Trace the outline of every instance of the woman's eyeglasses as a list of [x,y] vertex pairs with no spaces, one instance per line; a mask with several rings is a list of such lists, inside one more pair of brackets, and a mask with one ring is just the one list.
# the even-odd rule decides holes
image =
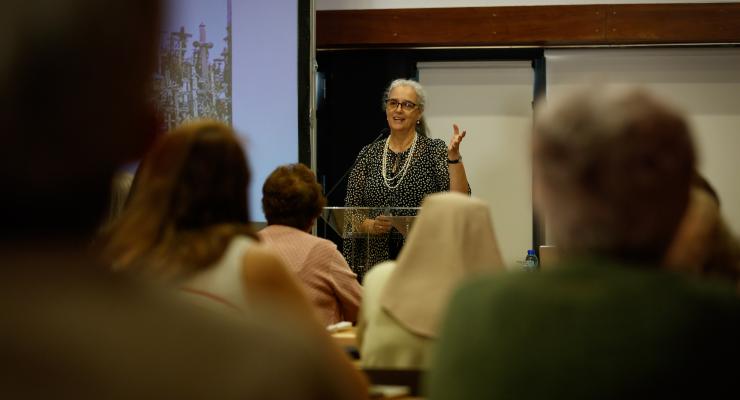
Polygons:
[[395,110],[400,106],[405,111],[410,111],[414,110],[417,106],[417,104],[410,101],[400,101],[396,99],[387,99],[385,102],[387,110]]

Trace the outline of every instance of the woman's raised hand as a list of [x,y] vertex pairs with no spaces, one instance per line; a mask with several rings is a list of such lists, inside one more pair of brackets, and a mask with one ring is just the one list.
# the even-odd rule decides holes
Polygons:
[[455,124],[453,124],[453,135],[448,146],[448,160],[456,160],[460,159],[460,144],[467,132],[464,129],[461,133],[459,127]]

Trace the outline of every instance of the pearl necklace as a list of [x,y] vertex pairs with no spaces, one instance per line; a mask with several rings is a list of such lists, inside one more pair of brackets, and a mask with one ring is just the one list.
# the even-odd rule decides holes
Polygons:
[[[397,175],[390,179],[388,179],[387,174],[387,161],[389,145],[390,136],[386,139],[385,144],[383,151],[382,166],[382,175],[385,185],[390,189],[394,189],[398,187],[403,180],[405,176],[411,161],[415,148],[417,141],[418,135],[415,131],[415,135],[412,143],[410,147],[409,154],[406,159],[403,166]],[[397,179],[396,185],[392,185],[390,182]]]

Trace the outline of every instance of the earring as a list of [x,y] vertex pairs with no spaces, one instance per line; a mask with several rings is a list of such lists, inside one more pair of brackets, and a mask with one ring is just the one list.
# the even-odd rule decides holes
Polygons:
[[420,125],[420,120],[417,120],[416,123],[418,125]]

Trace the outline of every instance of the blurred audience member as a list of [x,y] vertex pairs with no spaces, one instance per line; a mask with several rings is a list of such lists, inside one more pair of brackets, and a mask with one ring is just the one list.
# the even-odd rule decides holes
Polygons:
[[327,332],[317,328],[319,321],[299,285],[276,255],[258,242],[249,224],[249,207],[247,193],[251,175],[243,148],[233,130],[224,124],[216,121],[199,121],[184,125],[161,138],[142,162],[137,175],[136,188],[125,211],[113,225],[106,246],[106,252],[116,270],[128,270],[170,282],[190,294],[206,297],[243,312],[251,309],[267,307],[277,311],[290,313],[308,325],[320,342],[327,347],[326,352],[341,362],[347,362],[329,340]]
[[271,249],[276,251],[283,260],[299,279],[313,304],[320,314],[324,324],[328,325],[343,321],[356,322],[362,288],[344,258],[332,242],[309,234],[326,201],[312,171],[303,164],[293,164],[279,167],[270,174],[263,186],[262,206],[269,225],[257,234]]
[[362,366],[368,368],[401,368],[424,369],[429,366],[431,346],[437,336],[439,323],[453,289],[463,280],[477,274],[503,269],[503,264],[492,227],[489,206],[482,201],[462,194],[449,192],[427,196],[422,205],[422,209],[397,260],[382,263],[374,267],[365,277],[364,286],[365,292],[362,304],[358,333]]
[[720,202],[716,192],[706,179],[695,173],[688,206],[678,230],[665,258],[665,266],[672,270],[688,272],[699,275],[729,280],[740,290],[740,244],[730,231],[720,213]]
[[247,193],[250,176],[245,155],[237,137],[229,127],[217,121],[203,121],[187,124],[161,137],[143,161],[137,174],[137,187],[131,197],[129,206],[112,227],[106,248],[116,270],[132,269],[191,288],[210,292],[243,309],[247,308],[245,281],[242,277],[244,268],[271,261],[272,255],[257,244],[256,237],[249,224]]
[[563,252],[562,265],[549,271],[478,280],[462,286],[454,296],[442,332],[431,378],[430,399],[471,399],[494,398],[531,399],[609,399],[675,397],[716,398],[735,390],[736,369],[728,366],[740,356],[738,338],[740,334],[740,304],[731,287],[714,282],[691,280],[658,268],[688,204],[695,157],[687,126],[682,116],[639,89],[593,88],[579,90],[561,101],[537,107],[533,141],[535,198],[538,210],[547,216],[555,242]]
[[106,212],[113,174],[123,163],[139,157],[150,142],[157,125],[145,100],[150,87],[159,33],[160,2],[149,0],[109,1],[87,0],[11,0],[4,2],[0,20],[3,54],[0,58],[0,170],[4,189],[0,201],[0,255],[3,277],[0,281],[0,309],[3,316],[0,332],[0,352],[3,356],[0,384],[4,398],[98,398],[115,399],[148,398],[298,399],[355,398],[363,394],[337,371],[339,364],[329,359],[310,337],[275,318],[246,317],[240,322],[227,320],[180,302],[165,290],[108,273],[87,247]]

